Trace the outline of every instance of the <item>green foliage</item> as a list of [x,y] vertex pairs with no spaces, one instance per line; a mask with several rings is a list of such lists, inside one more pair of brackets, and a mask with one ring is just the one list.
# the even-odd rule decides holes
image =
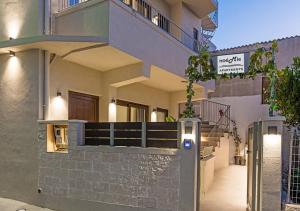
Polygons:
[[189,59],[189,65],[185,73],[188,83],[186,91],[187,95],[186,109],[183,114],[183,118],[191,118],[195,116],[193,108],[192,98],[195,94],[193,88],[193,84],[199,81],[217,80],[224,79],[230,79],[238,77],[242,79],[252,78],[253,80],[259,74],[268,77],[270,84],[268,89],[269,93],[269,96],[267,100],[270,105],[270,109],[279,111],[282,115],[286,117],[286,122],[291,125],[300,125],[300,57],[294,59],[294,63],[291,68],[286,68],[282,70],[278,70],[275,61],[275,55],[278,50],[277,42],[274,41],[270,49],[259,48],[251,55],[248,70],[246,73],[217,75],[217,72],[211,64],[210,54],[206,48],[203,48],[200,52],[198,56],[191,56]]
[[200,52],[198,56],[191,56],[189,59],[189,65],[185,73],[188,83],[186,91],[187,95],[186,109],[183,114],[183,117],[188,118],[194,117],[195,113],[193,109],[192,97],[196,94],[193,89],[193,84],[199,81],[217,80],[224,79],[232,79],[238,77],[242,79],[246,79],[249,78],[254,79],[258,74],[262,74],[270,79],[271,82],[270,87],[270,97],[269,101],[272,109],[276,108],[275,103],[275,91],[276,76],[278,72],[275,61],[275,54],[277,51],[277,43],[273,42],[271,49],[259,48],[252,54],[250,58],[250,62],[247,73],[235,73],[225,74],[219,75],[211,64],[210,54],[207,49],[208,48],[203,48]]
[[286,122],[290,125],[294,126],[300,124],[300,57],[296,57],[298,58],[294,58],[294,63],[290,68],[288,67],[277,73],[277,81],[276,85],[275,108],[277,110],[286,118]]
[[176,122],[176,119],[172,116],[168,115],[170,116],[167,116],[165,120],[167,121],[165,122]]

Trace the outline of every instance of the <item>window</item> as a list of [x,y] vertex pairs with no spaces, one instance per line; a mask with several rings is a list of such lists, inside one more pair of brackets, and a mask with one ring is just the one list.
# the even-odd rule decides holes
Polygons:
[[157,122],[164,122],[166,121],[166,117],[168,117],[168,111],[167,109],[157,108]]
[[117,122],[144,122],[148,121],[149,115],[148,116],[149,108],[149,107],[145,105],[135,103],[121,100],[117,100]]
[[195,28],[193,28],[193,38],[194,40],[193,45],[193,49],[196,51],[198,51],[198,45],[199,35],[199,31]]

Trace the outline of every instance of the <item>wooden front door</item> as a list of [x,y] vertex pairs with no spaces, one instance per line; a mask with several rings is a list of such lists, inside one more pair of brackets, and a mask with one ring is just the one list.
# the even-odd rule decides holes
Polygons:
[[84,120],[91,122],[98,122],[99,120],[99,97],[91,95],[69,91],[69,119]]

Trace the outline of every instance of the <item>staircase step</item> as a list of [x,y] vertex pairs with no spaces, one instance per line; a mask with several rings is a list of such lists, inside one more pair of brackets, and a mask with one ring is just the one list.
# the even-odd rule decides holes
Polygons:
[[208,137],[208,135],[211,137],[224,137],[224,133],[223,132],[219,132],[219,131],[214,132],[208,131],[210,132],[205,132],[201,131],[201,136],[204,137]]
[[203,141],[202,143],[201,141],[201,146],[204,147],[210,147],[208,146],[218,147],[219,145],[219,143],[214,141]]
[[203,124],[202,123],[201,128],[211,128],[211,129],[215,127],[215,125]]
[[220,142],[220,137],[202,137],[202,142],[209,141]]

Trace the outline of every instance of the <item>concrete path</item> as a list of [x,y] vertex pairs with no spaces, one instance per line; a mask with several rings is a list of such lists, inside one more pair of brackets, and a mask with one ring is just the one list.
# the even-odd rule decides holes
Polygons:
[[33,205],[29,205],[25,203],[9,199],[1,198],[0,199],[0,211],[18,211],[16,210],[25,211],[51,211],[51,210],[34,206]]
[[218,171],[215,174],[214,181],[208,192],[205,196],[201,203],[201,211],[246,211],[247,183],[247,167],[243,166],[237,166],[233,165],[229,167]]

